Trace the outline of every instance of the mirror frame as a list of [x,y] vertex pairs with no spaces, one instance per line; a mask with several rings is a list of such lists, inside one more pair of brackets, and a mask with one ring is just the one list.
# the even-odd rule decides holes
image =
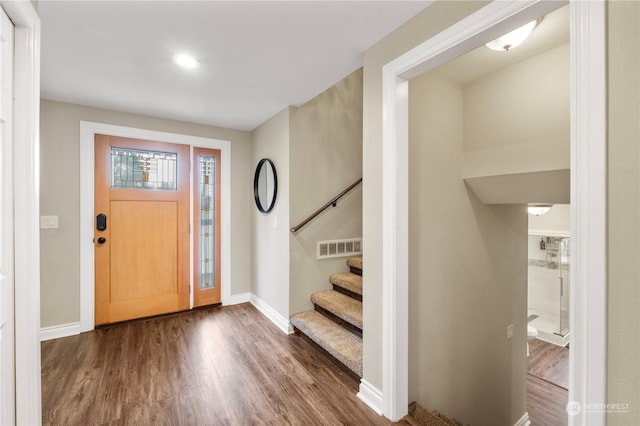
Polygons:
[[[258,163],[255,171],[254,178],[254,197],[256,205],[259,211],[263,213],[269,213],[273,208],[275,204],[277,193],[278,186],[276,169],[274,164],[271,160],[267,158],[262,158]],[[273,194],[271,200],[264,200],[264,204],[260,198],[258,189],[260,172],[263,167],[267,167],[264,165],[267,164],[271,166],[271,170],[273,174],[274,189]],[[266,210],[263,205],[267,204]]]

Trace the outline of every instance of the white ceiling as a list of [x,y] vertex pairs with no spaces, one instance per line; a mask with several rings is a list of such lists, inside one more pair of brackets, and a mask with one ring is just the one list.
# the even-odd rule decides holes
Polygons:
[[[42,48],[41,93],[43,98],[135,113],[250,131],[287,106],[303,104],[361,66],[364,51],[429,5],[432,1],[143,1],[50,1],[40,0],[39,11],[42,22]],[[170,59],[177,52],[190,52],[202,63],[197,70],[178,69]]]

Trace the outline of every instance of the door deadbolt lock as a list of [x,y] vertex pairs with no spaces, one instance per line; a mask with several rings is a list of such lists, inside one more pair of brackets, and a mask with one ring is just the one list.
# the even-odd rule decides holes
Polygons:
[[107,216],[102,213],[97,215],[96,220],[96,227],[98,231],[103,231],[107,229]]

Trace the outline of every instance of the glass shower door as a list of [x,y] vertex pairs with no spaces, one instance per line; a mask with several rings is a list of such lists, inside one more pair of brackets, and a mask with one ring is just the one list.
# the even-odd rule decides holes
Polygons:
[[570,305],[570,279],[569,270],[570,254],[569,250],[570,242],[570,238],[562,238],[559,243],[559,273],[560,288],[559,309],[559,325],[558,334],[564,336],[569,333],[570,325],[569,321]]

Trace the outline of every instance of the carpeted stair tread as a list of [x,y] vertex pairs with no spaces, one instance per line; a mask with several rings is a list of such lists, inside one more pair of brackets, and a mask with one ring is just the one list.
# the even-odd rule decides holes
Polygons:
[[315,311],[306,311],[294,315],[290,318],[291,324],[312,340],[360,377],[362,377],[362,339],[323,315]]
[[363,260],[362,256],[355,256],[353,257],[349,257],[346,262],[348,266],[354,268],[358,269],[363,270]]
[[357,294],[362,295],[362,276],[357,275],[352,273],[338,273],[330,275],[330,282],[334,285],[341,287],[347,290]]
[[343,320],[355,326],[361,330],[363,322],[362,319],[362,302],[334,290],[325,290],[316,292],[311,295],[311,302],[328,311]]
[[455,420],[449,418],[437,412],[430,412],[415,402],[409,403],[409,416],[411,416],[416,423],[422,426],[464,426],[463,424]]

